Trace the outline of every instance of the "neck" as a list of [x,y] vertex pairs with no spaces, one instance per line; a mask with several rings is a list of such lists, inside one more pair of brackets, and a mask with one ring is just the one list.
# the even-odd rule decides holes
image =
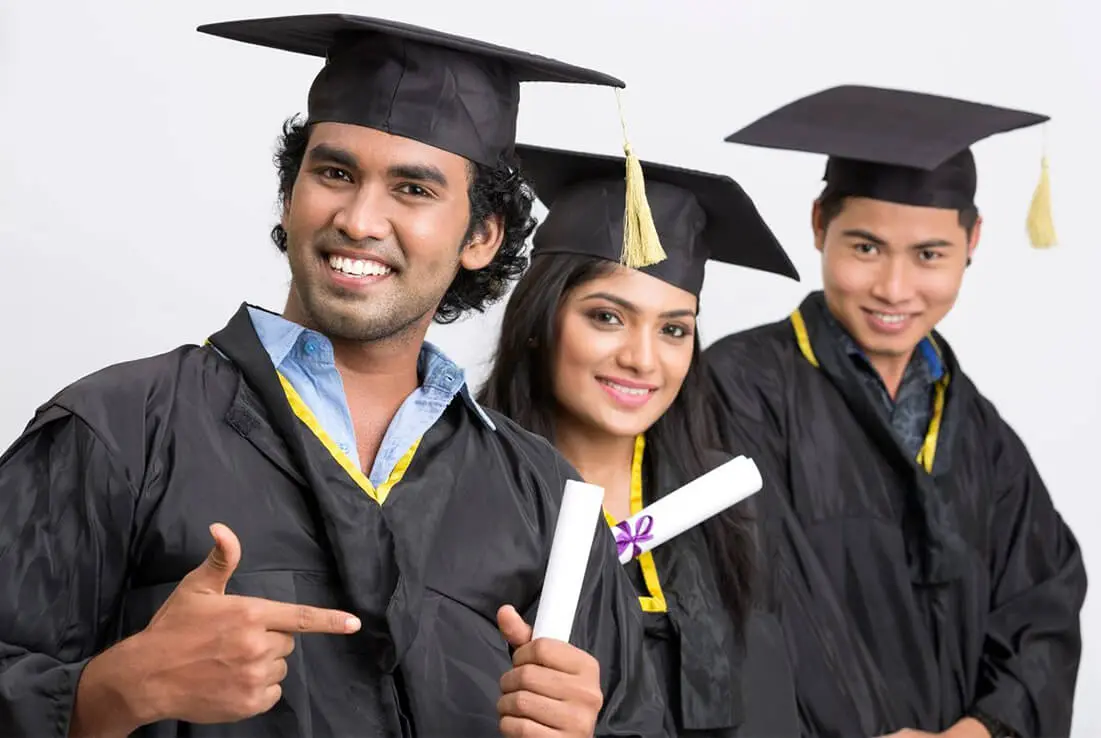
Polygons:
[[392,396],[404,399],[418,386],[417,363],[424,336],[422,331],[419,336],[409,336],[400,341],[389,339],[367,343],[337,340],[332,340],[335,361],[349,395],[358,394],[367,391],[374,396]]
[[869,355],[870,362],[881,378],[891,398],[895,400],[907,366],[913,354],[913,348],[906,355]]
[[574,421],[570,418],[561,417],[556,420],[555,435],[555,445],[559,451],[581,475],[586,482],[600,486],[605,490],[604,508],[618,520],[623,519],[629,515],[631,474],[635,443],[635,437],[613,436]]
[[[417,373],[418,358],[424,342],[431,316],[426,320],[419,321],[392,335],[381,339],[366,341],[351,340],[327,335],[333,347],[335,364],[341,375],[353,414],[360,399],[372,398],[374,402],[389,405],[389,400],[403,401],[419,384]],[[314,330],[318,330],[298,306],[292,293],[282,314],[286,319]]]
[[857,341],[853,332],[848,329],[843,321],[830,303],[829,298],[824,295],[825,306],[829,318],[855,342],[868,358],[870,363],[880,377],[892,400],[896,398],[904,373],[916,347],[912,347],[906,354],[894,354],[872,353]]

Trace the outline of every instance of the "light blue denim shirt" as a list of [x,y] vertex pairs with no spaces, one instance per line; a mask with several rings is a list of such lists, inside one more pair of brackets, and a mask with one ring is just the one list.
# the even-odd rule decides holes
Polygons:
[[[351,414],[348,406],[341,376],[335,364],[332,344],[324,335],[289,321],[277,314],[249,306],[248,311],[257,335],[270,357],[272,364],[287,380],[314,414],[321,426],[358,468],[362,468],[358,454]],[[464,401],[492,431],[495,425],[473,398],[465,382],[465,373],[434,345],[424,342],[418,360],[418,375],[422,383],[402,404],[386,432],[368,478],[377,487],[386,481],[394,467],[415,441],[435,424],[456,395],[461,395]]]

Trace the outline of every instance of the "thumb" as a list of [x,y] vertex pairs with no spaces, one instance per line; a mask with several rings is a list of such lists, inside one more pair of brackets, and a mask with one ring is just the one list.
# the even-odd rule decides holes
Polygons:
[[210,532],[215,541],[214,546],[204,561],[187,575],[179,586],[190,591],[224,595],[226,586],[238,565],[241,557],[241,547],[238,539],[231,529],[221,523],[215,523],[210,528]]
[[533,630],[523,619],[512,605],[504,605],[497,611],[497,620],[500,631],[512,648],[516,649],[530,642],[532,638]]

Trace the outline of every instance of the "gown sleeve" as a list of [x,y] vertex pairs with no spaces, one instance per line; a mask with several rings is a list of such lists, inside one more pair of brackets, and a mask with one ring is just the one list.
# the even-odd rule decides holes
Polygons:
[[11,447],[0,458],[0,722],[5,734],[61,738],[67,736],[78,680],[87,661],[106,643],[125,579],[128,543],[133,517],[135,493],[101,439],[80,418],[53,404],[41,410]]
[[991,573],[993,589],[974,708],[1006,725],[1022,738],[1034,736],[1069,736],[1074,695],[1081,652],[1080,612],[1088,585],[1081,552],[1075,537],[1056,510],[1046,488],[1022,441],[1000,417],[995,434],[996,497],[990,522],[992,541]]
[[[636,596],[628,576],[618,560],[613,539],[602,517],[597,524],[571,639],[572,644],[591,654],[600,664],[602,689],[604,702],[595,733],[596,737],[674,738],[664,728],[665,703],[653,665],[647,657],[644,647],[644,627]],[[561,459],[561,486],[568,479],[580,479],[579,475]]]

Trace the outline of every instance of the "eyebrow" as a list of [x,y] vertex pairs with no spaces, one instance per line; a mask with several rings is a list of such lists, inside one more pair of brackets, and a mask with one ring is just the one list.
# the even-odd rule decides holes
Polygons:
[[392,166],[388,170],[388,176],[393,179],[407,179],[416,181],[433,183],[444,188],[448,187],[448,180],[442,171],[433,165],[425,164],[401,164]]
[[[597,292],[584,296],[581,301],[587,301],[601,299],[611,302],[619,306],[628,311],[636,314],[640,312],[637,306],[630,302],[622,298],[606,292]],[[695,311],[688,309],[680,309],[661,313],[659,317],[667,318],[695,317]]]
[[[388,177],[394,179],[406,179],[434,184],[445,188],[449,185],[447,178],[439,168],[429,164],[401,164],[392,166],[387,171]],[[329,144],[322,143],[315,146],[309,151],[308,158],[313,162],[327,162],[352,171],[360,171],[360,165],[358,159],[352,154],[346,150]]]
[[[843,231],[843,235],[848,237],[867,241],[878,246],[884,246],[888,245],[885,240],[868,231],[860,229],[848,229]],[[943,247],[951,247],[953,243],[943,239],[931,239],[911,245],[911,249],[923,249]]]
[[350,170],[359,171],[359,163],[355,156],[343,149],[338,148],[331,145],[322,143],[315,146],[309,151],[308,158],[314,162],[328,162]]

